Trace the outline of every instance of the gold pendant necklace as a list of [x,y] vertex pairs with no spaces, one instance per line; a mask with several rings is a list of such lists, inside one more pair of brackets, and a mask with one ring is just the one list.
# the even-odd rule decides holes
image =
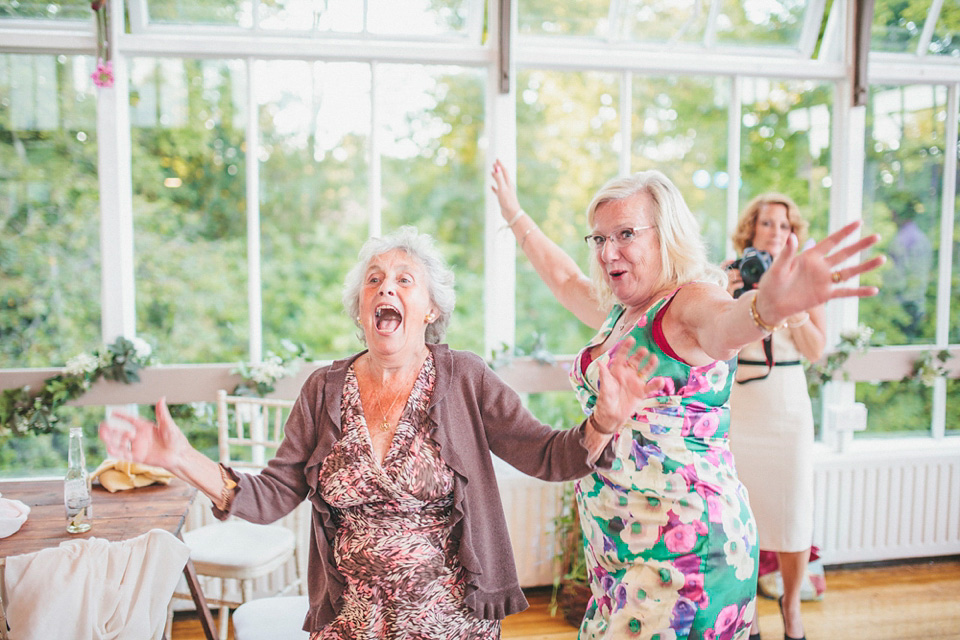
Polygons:
[[[392,425],[388,420],[389,413],[393,410],[395,406],[401,397],[408,396],[412,389],[408,390],[407,389],[409,382],[405,382],[401,387],[399,392],[391,403],[387,412],[384,412],[380,400],[380,394],[376,394],[374,398],[381,413],[381,420],[379,427],[382,432],[386,432],[390,431]],[[416,369],[415,375],[419,375],[419,369]]]

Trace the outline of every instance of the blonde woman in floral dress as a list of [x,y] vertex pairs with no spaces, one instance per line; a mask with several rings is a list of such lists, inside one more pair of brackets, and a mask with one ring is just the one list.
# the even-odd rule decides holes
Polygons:
[[848,225],[800,255],[793,236],[759,283],[758,290],[733,299],[725,289],[726,279],[718,267],[709,264],[697,223],[674,185],[659,171],[647,171],[612,180],[600,189],[587,210],[593,279],[587,277],[560,247],[551,241],[522,209],[503,164],[496,162],[492,174],[502,214],[535,269],[561,303],[585,323],[600,330],[576,358],[570,378],[587,415],[595,411],[603,369],[625,349],[644,346],[660,359],[652,380],[664,382],[659,392],[645,402],[613,439],[616,458],[611,469],[598,470],[578,482],[577,491],[592,596],[580,629],[580,639],[746,640],[754,613],[757,570],[757,532],[745,489],[738,479],[728,443],[730,392],[738,349],[775,330],[786,318],[836,297],[875,295],[875,287],[844,286],[845,280],[883,264],[883,256],[845,267],[840,264],[878,241],[873,235],[839,249],[839,244],[857,231],[858,223]]

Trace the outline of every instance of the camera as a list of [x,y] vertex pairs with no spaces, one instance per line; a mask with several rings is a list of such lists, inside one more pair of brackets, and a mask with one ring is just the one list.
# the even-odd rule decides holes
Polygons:
[[742,257],[728,265],[727,269],[738,269],[743,282],[742,287],[733,292],[733,297],[737,298],[747,291],[752,290],[759,281],[762,276],[772,263],[773,259],[769,252],[762,250],[758,250],[752,247],[749,247],[744,250]]

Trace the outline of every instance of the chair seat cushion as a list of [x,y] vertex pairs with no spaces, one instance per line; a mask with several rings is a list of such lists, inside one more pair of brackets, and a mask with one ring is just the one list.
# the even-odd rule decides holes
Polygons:
[[233,614],[234,636],[236,640],[307,640],[310,634],[302,629],[308,608],[308,596],[280,596],[252,600],[238,607]]
[[295,535],[291,530],[281,525],[259,525],[240,520],[232,520],[207,525],[183,533],[184,542],[190,547],[193,563],[198,574],[240,579],[256,578],[274,570],[292,556],[295,548]]

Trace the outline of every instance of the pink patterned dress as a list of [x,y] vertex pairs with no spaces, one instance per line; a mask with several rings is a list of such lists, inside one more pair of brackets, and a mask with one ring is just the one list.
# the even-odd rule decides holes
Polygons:
[[400,419],[393,442],[382,464],[374,456],[360,399],[358,384],[352,365],[346,376],[341,405],[343,435],[321,466],[319,484],[321,495],[333,508],[338,524],[333,554],[345,582],[340,613],[327,627],[311,636],[311,640],[348,639],[383,639],[400,640],[499,639],[501,622],[474,617],[464,605],[465,573],[456,560],[457,549],[450,537],[453,500],[453,473],[440,457],[439,448],[430,436],[426,411],[436,378],[432,354],[423,365]]

